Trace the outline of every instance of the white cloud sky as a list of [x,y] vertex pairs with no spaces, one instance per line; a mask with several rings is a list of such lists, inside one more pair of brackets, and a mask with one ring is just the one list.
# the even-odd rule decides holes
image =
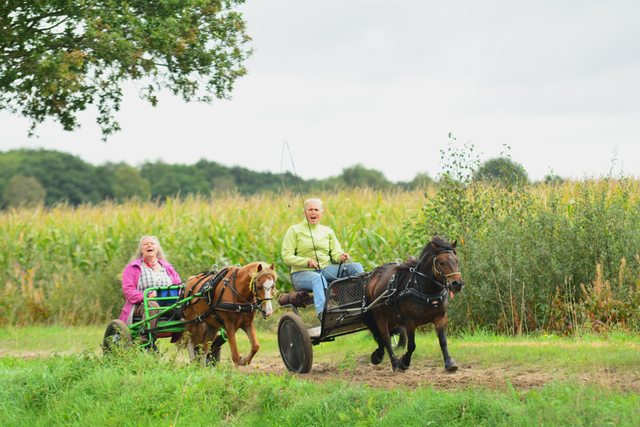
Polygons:
[[446,148],[450,131],[461,143],[471,140],[483,159],[499,156],[507,143],[513,160],[523,165],[532,179],[542,179],[552,168],[556,175],[577,178],[608,173],[617,152],[615,171],[640,176],[640,28],[637,24],[639,1],[422,1],[250,0],[239,8],[245,16],[255,52],[246,64],[249,74],[236,82],[232,101],[214,101],[213,105],[187,104],[165,92],[156,109],[137,98],[133,84],[127,85],[124,109],[116,115],[124,130],[102,144],[94,110],[82,114],[83,129],[72,133],[62,131],[59,124],[48,122],[36,128],[39,138],[27,138],[27,120],[0,112],[0,150],[41,147],[69,152],[95,164],[124,161],[132,165],[159,159],[172,163],[193,163],[203,158],[230,166],[239,165],[253,170],[279,172],[283,142],[288,140],[298,173],[304,178],[320,178],[340,174],[343,168],[359,163],[382,172],[392,181],[407,181],[423,171],[435,177],[440,171],[440,150]]

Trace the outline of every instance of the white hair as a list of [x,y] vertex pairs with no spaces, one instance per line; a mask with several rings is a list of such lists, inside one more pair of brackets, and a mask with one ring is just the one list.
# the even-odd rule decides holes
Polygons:
[[161,260],[166,262],[166,256],[157,237],[152,235],[145,235],[140,238],[139,244],[137,249],[129,261],[130,262],[143,258],[144,254],[142,252],[142,248],[144,240],[148,238],[153,239],[156,244],[158,250],[157,253],[157,258]]
[[304,201],[304,211],[306,211],[308,204],[312,203],[316,203],[319,204],[320,208],[320,211],[323,212],[323,203],[321,199],[317,198],[310,198]]

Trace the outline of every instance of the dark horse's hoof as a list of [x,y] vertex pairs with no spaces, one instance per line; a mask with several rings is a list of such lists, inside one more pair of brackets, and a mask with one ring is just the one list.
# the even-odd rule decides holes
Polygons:
[[383,355],[378,355],[378,353],[379,352],[375,351],[371,354],[371,362],[373,365],[377,365],[381,363],[383,359],[384,355],[384,353],[381,354]]
[[445,369],[448,371],[452,372],[458,370],[458,365],[454,359],[451,359],[447,362],[445,362]]
[[399,359],[398,364],[398,368],[404,371],[405,370],[409,369],[410,365],[410,361],[407,363],[405,360],[405,355],[404,355]]

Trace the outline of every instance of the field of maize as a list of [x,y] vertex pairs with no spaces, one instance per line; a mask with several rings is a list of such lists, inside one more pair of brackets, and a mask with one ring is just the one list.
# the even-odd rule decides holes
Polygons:
[[[581,327],[603,329],[620,326],[638,331],[640,307],[640,187],[635,179],[601,179],[534,185],[507,186],[476,182],[469,185],[453,180],[424,191],[386,193],[367,189],[309,195],[325,200],[323,223],[335,229],[344,249],[369,270],[382,263],[418,254],[431,235],[440,234],[457,242],[466,289],[449,305],[450,327],[467,329],[488,328],[513,335],[547,328],[574,334]],[[281,279],[278,285],[280,292],[290,289],[288,270],[280,256],[281,241],[289,225],[302,221],[302,202],[298,194],[268,194],[245,197],[233,193],[209,199],[197,197],[117,204],[84,205],[74,208],[63,204],[49,208],[19,209],[0,212],[0,306],[3,324],[103,324],[118,316],[123,303],[120,275],[143,234],[156,235],[183,280],[216,264],[244,264],[257,260],[276,263]]]

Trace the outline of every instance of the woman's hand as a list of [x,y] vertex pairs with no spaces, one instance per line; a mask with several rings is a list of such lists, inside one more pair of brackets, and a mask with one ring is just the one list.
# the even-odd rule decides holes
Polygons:
[[147,298],[155,298],[157,295],[155,291],[154,291],[147,293]]
[[350,257],[351,256],[347,253],[342,253],[340,258],[341,260],[341,262],[343,262],[347,261]]
[[316,260],[312,259],[309,259],[307,263],[309,267],[311,267],[318,270],[319,266]]

